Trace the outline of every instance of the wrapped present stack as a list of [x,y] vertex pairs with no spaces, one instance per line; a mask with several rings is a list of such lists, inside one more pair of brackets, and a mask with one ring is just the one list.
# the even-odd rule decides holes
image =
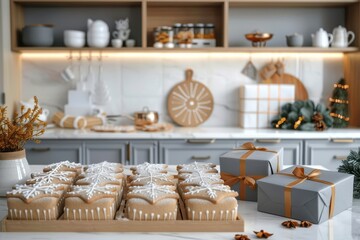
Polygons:
[[249,84],[243,85],[240,89],[240,106],[239,123],[240,127],[245,128],[267,128],[272,126],[270,124],[273,119],[279,115],[282,105],[286,103],[290,103],[294,102],[295,98],[295,86],[290,84]]
[[220,158],[220,164],[221,176],[225,183],[230,186],[231,186],[232,190],[239,192],[239,200],[257,201],[257,195],[256,182],[257,180],[276,173],[282,169],[283,155],[283,148],[271,148],[271,149],[260,147],[256,147],[253,143],[249,142],[244,144],[240,148],[224,154]]

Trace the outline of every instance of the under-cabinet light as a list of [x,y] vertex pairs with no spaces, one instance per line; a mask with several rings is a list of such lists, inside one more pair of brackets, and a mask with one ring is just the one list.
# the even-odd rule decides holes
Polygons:
[[[255,58],[289,58],[293,57],[310,58],[328,58],[332,59],[337,58],[343,58],[343,53],[320,52],[318,53],[314,52],[310,53],[288,52],[280,53],[276,52],[270,53],[271,52],[261,53],[249,53],[241,52],[243,53],[219,52],[212,52],[208,53],[204,52],[194,52],[190,53],[184,52],[162,52],[158,53],[150,52],[128,52],[124,53],[114,52],[102,52],[102,56],[106,58],[110,57],[113,58],[156,58],[160,57],[179,58],[187,59],[206,58],[244,58],[246,59],[250,57]],[[69,52],[45,53],[21,53],[21,57],[25,59],[48,59],[65,58],[69,57]],[[100,53],[92,52],[92,56],[95,60],[99,55]],[[88,53],[82,52],[82,57],[88,57]],[[73,53],[73,57],[77,58],[80,55],[77,53]]]

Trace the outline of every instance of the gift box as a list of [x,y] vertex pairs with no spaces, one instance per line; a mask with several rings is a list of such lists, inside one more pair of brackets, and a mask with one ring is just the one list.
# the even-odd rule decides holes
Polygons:
[[289,218],[309,221],[316,224],[321,223],[329,219],[333,216],[351,207],[352,207],[353,191],[353,186],[354,176],[347,174],[310,168],[308,167],[295,166],[284,170],[279,173],[269,176],[258,181],[258,211],[282,216]]
[[257,147],[252,143],[249,142],[242,145],[240,148],[224,154],[220,158],[220,168],[221,176],[225,183],[230,186],[233,190],[239,192],[239,199],[249,201],[257,201],[256,181],[267,176],[282,170],[283,154],[283,148],[267,148]]
[[248,84],[240,87],[240,104],[239,123],[240,127],[245,128],[266,128],[271,127],[270,123],[274,118],[278,116],[281,110],[281,106],[289,102],[294,102],[295,98],[295,85],[289,84]]

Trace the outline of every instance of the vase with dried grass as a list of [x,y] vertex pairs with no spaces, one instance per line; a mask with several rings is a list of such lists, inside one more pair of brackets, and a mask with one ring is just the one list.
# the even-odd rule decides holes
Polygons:
[[4,105],[0,107],[0,196],[5,196],[7,191],[8,191],[16,184],[25,182],[31,172],[26,157],[25,149],[24,147],[27,141],[31,141],[40,142],[37,138],[45,132],[46,123],[40,120],[39,117],[42,113],[42,109],[39,107],[38,100],[35,96],[34,99],[34,107],[26,109],[24,105],[21,108],[20,113],[15,113],[11,120],[7,115],[7,109]]

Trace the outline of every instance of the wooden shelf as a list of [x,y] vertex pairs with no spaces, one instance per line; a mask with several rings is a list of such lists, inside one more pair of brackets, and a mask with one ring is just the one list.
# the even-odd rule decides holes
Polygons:
[[356,0],[313,0],[315,1],[309,0],[229,0],[229,5],[231,6],[254,7],[332,7],[347,6],[351,4],[357,3],[360,1]]
[[227,47],[205,48],[193,48],[185,49],[181,48],[167,49],[158,49],[150,47],[142,48],[143,47],[131,48],[110,48],[112,47],[104,48],[78,48],[56,47],[41,48],[29,47],[19,47],[13,50],[16,52],[23,53],[66,53],[71,51],[76,52],[82,51],[83,52],[104,52],[127,53],[184,53],[188,52],[199,53],[341,53],[358,52],[359,48],[354,47],[342,48],[326,48],[304,47],[295,48],[291,47],[266,47],[262,48],[246,47]]

